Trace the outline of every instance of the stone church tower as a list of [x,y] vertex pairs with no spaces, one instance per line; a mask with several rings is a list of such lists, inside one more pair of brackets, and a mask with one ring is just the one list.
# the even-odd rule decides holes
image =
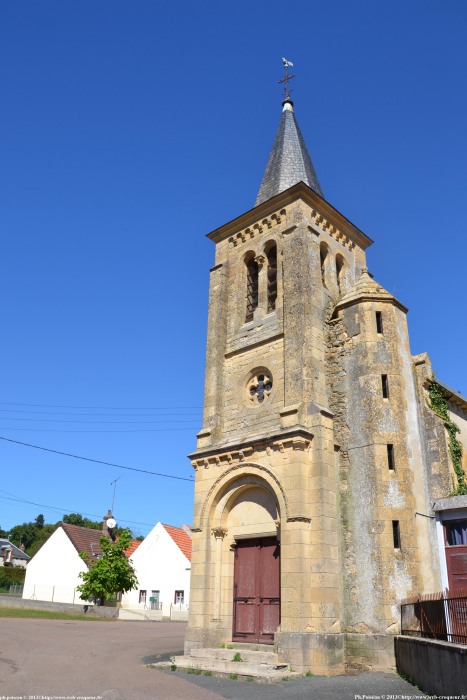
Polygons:
[[300,671],[312,670],[316,674],[339,674],[352,667],[384,670],[393,665],[393,636],[398,631],[400,599],[419,592],[441,590],[436,538],[430,519],[415,516],[430,513],[432,495],[447,495],[451,489],[451,472],[435,469],[440,460],[448,461],[445,444],[426,455],[421,399],[425,374],[431,376],[428,357],[411,358],[404,306],[373,280],[366,266],[365,251],[372,241],[325,199],[294,114],[293,102],[287,98],[254,208],[209,234],[216,247],[215,266],[211,269],[204,414],[196,452],[190,456],[196,473],[190,611],[185,650],[238,642],[273,644],[280,658]]

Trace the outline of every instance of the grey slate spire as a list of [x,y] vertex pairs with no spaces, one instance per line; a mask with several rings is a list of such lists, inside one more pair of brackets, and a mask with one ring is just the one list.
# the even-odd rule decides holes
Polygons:
[[305,183],[319,195],[323,196],[319,182],[304,140],[294,115],[293,103],[289,98],[283,101],[283,110],[278,128],[255,204],[257,206],[301,181]]

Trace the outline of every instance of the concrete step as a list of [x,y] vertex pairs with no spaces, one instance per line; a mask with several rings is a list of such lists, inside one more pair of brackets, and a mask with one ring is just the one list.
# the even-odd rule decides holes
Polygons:
[[237,663],[245,662],[263,664],[269,664],[273,665],[278,663],[278,655],[271,651],[259,651],[247,649],[229,648],[200,648],[191,650],[191,656],[195,658],[206,659],[216,659],[226,661],[233,661],[234,655],[239,654],[242,661]]
[[291,675],[288,671],[288,664],[276,664],[260,663],[249,661],[235,662],[217,658],[208,658],[189,656],[175,656],[174,663],[177,667],[187,669],[191,668],[203,671],[210,671],[214,673],[231,674],[268,680],[280,680],[286,675]]
[[229,646],[236,650],[240,650],[244,649],[247,650],[256,651],[273,652],[274,648],[273,644],[267,644],[247,642],[230,642]]
[[[177,667],[185,669],[193,669],[228,675],[234,674],[238,676],[251,677],[269,681],[280,680],[286,675],[291,675],[288,664],[279,662],[277,654],[271,650],[271,645],[261,645],[261,650],[257,650],[259,645],[254,645],[255,649],[251,649],[251,645],[245,644],[243,645],[232,645],[234,648],[194,648],[189,656],[175,656],[174,663]],[[233,660],[237,654],[241,657],[241,662]]]

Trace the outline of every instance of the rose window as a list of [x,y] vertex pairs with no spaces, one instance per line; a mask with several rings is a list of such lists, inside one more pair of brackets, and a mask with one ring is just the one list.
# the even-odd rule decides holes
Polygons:
[[270,394],[273,384],[271,375],[266,373],[256,373],[250,380],[248,384],[248,395],[251,402],[255,404],[261,404]]

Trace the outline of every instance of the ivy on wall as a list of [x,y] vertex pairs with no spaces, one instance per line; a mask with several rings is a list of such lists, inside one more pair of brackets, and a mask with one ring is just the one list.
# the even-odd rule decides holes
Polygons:
[[428,390],[430,402],[430,408],[439,416],[444,420],[449,437],[449,450],[452,458],[454,470],[457,477],[457,486],[452,495],[467,495],[467,490],[466,475],[462,467],[462,452],[463,450],[461,442],[457,439],[456,435],[460,430],[456,423],[452,421],[449,412],[449,408],[446,393],[440,385],[433,381]]

